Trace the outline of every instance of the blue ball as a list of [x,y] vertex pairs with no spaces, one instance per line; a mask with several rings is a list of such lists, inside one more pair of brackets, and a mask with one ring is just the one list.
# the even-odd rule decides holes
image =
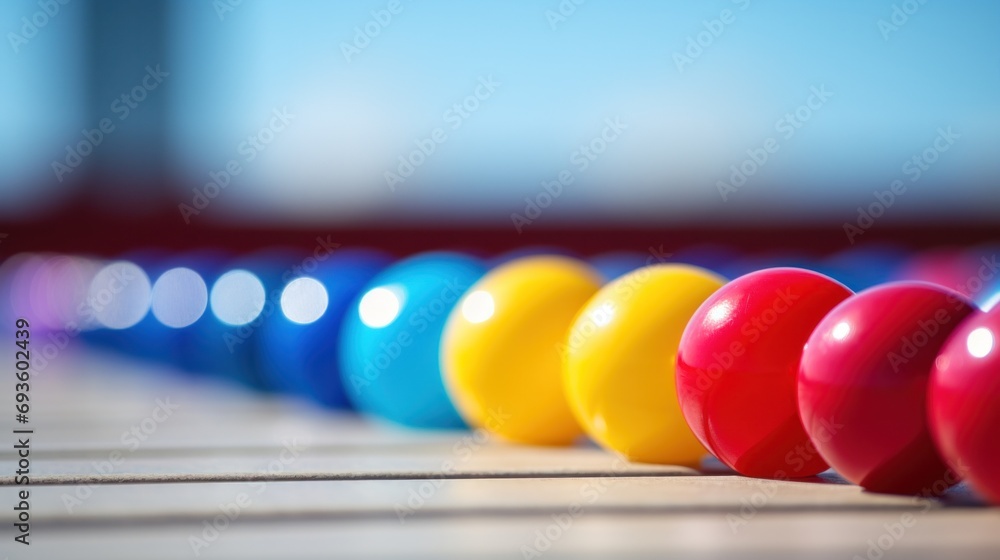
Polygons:
[[847,249],[829,257],[823,261],[823,272],[838,280],[856,292],[893,280],[897,270],[901,268],[907,257],[907,253],[900,248],[892,245],[878,244],[872,244],[864,246]]
[[675,252],[669,252],[670,246],[662,244],[650,248],[650,254],[656,262],[678,262],[696,266],[710,270],[728,278],[734,278],[745,273],[745,269],[735,267],[733,265],[745,257],[741,253],[728,246],[710,243],[704,243],[695,245],[679,247]]
[[605,281],[609,282],[621,276],[653,262],[653,260],[649,254],[645,253],[626,251],[617,251],[615,252],[603,253],[590,258],[589,262],[602,276]]
[[576,254],[562,247],[549,245],[527,245],[499,254],[486,261],[488,267],[492,268],[497,267],[511,261],[530,256],[543,255],[559,255],[576,258]]
[[307,260],[297,248],[276,246],[264,248],[243,256],[229,263],[231,269],[245,270],[253,274],[264,288],[264,303],[259,313],[248,322],[234,325],[223,325],[223,341],[229,356],[229,366],[226,370],[232,379],[252,389],[267,391],[277,390],[268,375],[266,366],[259,361],[259,348],[263,343],[263,332],[267,325],[281,320],[280,301],[282,290],[288,282],[307,270],[306,263],[313,264],[315,259]]
[[[84,331],[82,339],[102,348],[140,359],[157,360],[169,353],[170,338],[172,334],[169,329],[156,320],[151,310],[147,310],[142,319],[134,325],[124,329],[99,328],[94,330]],[[133,263],[142,269],[151,285],[166,268],[165,264],[166,258],[162,252],[145,250],[131,252],[108,262],[122,260]]]
[[[257,390],[269,389],[258,366],[257,351],[260,327],[274,316],[283,278],[292,276],[297,264],[302,262],[294,250],[281,248],[261,250],[235,259],[221,259],[209,262],[200,259],[198,266],[192,266],[207,281],[209,293],[209,305],[205,314],[195,323],[180,331],[179,346],[183,368],[205,373]],[[213,302],[217,290],[228,297],[218,297],[221,301],[233,298],[241,302],[234,307],[222,305],[217,309]],[[234,274],[246,281],[234,285],[227,281],[224,289],[219,286],[221,278],[232,278]]]
[[345,319],[341,340],[341,372],[348,396],[358,409],[406,426],[425,428],[458,428],[466,426],[447,395],[440,367],[440,341],[447,317],[462,295],[487,271],[480,261],[456,253],[436,252],[418,255],[397,263],[376,276],[353,303]]
[[[192,324],[177,330],[172,349],[171,363],[183,370],[193,374],[219,374],[232,363],[231,354],[226,349],[223,339],[223,329],[214,315],[209,304],[201,316]],[[184,266],[193,269],[201,276],[210,292],[213,285],[225,271],[225,264],[231,257],[227,254],[213,250],[206,249],[180,255],[177,260]]]
[[305,397],[332,408],[345,408],[350,406],[340,374],[339,341],[343,322],[357,296],[373,277],[392,261],[387,255],[374,251],[342,249],[334,253],[315,270],[304,277],[316,279],[325,289],[328,301],[325,311],[314,321],[305,324],[291,320],[283,308],[261,326],[258,366],[267,385],[280,392]]

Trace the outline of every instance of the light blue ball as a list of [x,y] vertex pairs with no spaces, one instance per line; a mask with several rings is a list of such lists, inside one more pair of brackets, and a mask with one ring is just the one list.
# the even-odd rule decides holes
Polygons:
[[352,305],[345,318],[340,342],[341,372],[348,396],[357,409],[406,426],[421,428],[458,428],[466,426],[447,395],[440,367],[440,341],[447,317],[460,298],[487,270],[479,260],[455,253],[435,252],[421,254],[396,263],[373,278]]

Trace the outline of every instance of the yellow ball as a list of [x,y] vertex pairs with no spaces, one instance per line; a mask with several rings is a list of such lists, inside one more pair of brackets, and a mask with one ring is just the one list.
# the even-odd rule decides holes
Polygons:
[[706,452],[685,422],[676,394],[675,361],[680,339],[687,323],[701,303],[725,283],[725,279],[709,271],[692,266],[671,264],[644,267],[617,279],[598,292],[579,313],[567,335],[564,374],[567,396],[575,414],[589,436],[604,447],[621,453],[632,461],[696,466]]
[[561,351],[567,330],[580,308],[600,287],[601,281],[597,272],[578,260],[555,256],[536,256],[514,260],[492,270],[469,289],[449,316],[442,340],[442,368],[449,393],[459,412],[470,425],[484,428],[506,439],[523,443],[555,445],[570,444],[583,433],[565,397],[562,375]]

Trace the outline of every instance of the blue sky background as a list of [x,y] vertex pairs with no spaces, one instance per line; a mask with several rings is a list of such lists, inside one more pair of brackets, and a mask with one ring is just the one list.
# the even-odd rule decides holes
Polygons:
[[[1000,219],[1000,3],[984,0],[915,2],[847,0],[838,2],[748,1],[671,2],[588,0],[552,28],[548,12],[556,12],[560,2],[462,1],[399,1],[402,8],[349,62],[341,51],[388,1],[333,2],[249,0],[220,15],[210,2],[171,2],[169,12],[169,49],[158,63],[171,72],[162,92],[166,117],[167,158],[178,181],[176,199],[182,201],[232,158],[246,165],[212,212],[213,219],[333,222],[396,218],[506,223],[549,180],[568,168],[576,180],[545,213],[552,222],[583,219],[604,222],[802,221],[848,218],[896,179],[905,180],[908,190],[885,220]],[[0,172],[15,179],[0,183],[3,212],[73,186],[52,185],[51,160],[100,117],[82,109],[78,92],[85,77],[78,55],[86,28],[80,6],[71,3],[17,55],[7,44],[0,58],[4,84],[0,89]],[[438,126],[446,129],[448,139],[393,193],[383,176]],[[781,148],[736,192],[723,201],[716,183],[772,136]],[[607,118],[618,118],[629,127],[585,172],[570,162],[571,153],[600,134]],[[275,108],[285,108],[296,117],[253,162],[242,161],[239,143],[266,126]],[[953,129],[960,137],[915,183],[901,170],[906,159],[931,147],[940,127]],[[445,110],[474,92],[479,79],[490,75],[502,85],[455,131],[444,121]],[[834,94],[790,139],[775,131],[775,122],[807,101],[811,88],[823,86]],[[674,60],[725,9],[734,19],[680,72]],[[0,30],[17,29],[20,18],[38,10],[33,2],[6,2],[0,8]],[[886,39],[878,21],[891,22],[894,6],[920,7]],[[142,72],[141,52],[117,89],[127,90]]]

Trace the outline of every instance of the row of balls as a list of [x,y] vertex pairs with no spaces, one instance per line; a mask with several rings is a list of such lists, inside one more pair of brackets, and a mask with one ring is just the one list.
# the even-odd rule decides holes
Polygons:
[[[424,269],[440,270],[442,256],[429,255],[401,262],[373,279],[378,291],[368,290],[347,317],[340,342],[342,376],[357,407],[411,426],[446,427],[452,404],[464,424],[486,429],[512,442],[547,445],[570,445],[582,435],[635,461],[697,466],[707,451],[740,474],[771,479],[811,477],[832,467],[848,480],[876,492],[937,495],[965,477],[991,501],[1000,501],[1000,477],[994,476],[1000,452],[994,433],[1000,426],[1000,360],[994,337],[1000,330],[1000,310],[985,314],[957,291],[922,282],[890,282],[856,294],[833,279],[812,271],[793,268],[764,269],[729,281],[707,270],[679,263],[642,267],[603,285],[597,272],[579,260],[560,256],[531,256],[509,261],[481,275],[456,261],[449,285]],[[447,313],[438,347],[419,344],[420,327]]]
[[[85,331],[82,337],[139,355],[156,356],[186,370],[222,374],[260,388],[303,395],[335,408],[347,404],[378,417],[416,428],[483,427],[507,439],[530,444],[569,444],[585,434],[601,445],[638,461],[697,466],[707,450],[741,474],[773,478],[809,477],[833,465],[844,477],[874,491],[937,494],[963,476],[997,502],[996,477],[984,475],[1000,458],[991,434],[998,425],[998,311],[983,314],[958,292],[928,284],[897,282],[854,293],[829,277],[802,269],[765,269],[730,281],[695,266],[672,264],[636,267],[608,283],[589,265],[568,256],[509,256],[491,270],[479,259],[456,253],[426,253],[394,263],[385,255],[371,251],[336,250],[299,280],[287,281],[289,252],[280,250],[234,262],[210,253],[180,259],[211,284],[212,311],[179,323],[163,320],[163,311],[188,306],[192,290],[156,290],[177,274],[178,259],[146,258],[142,267],[107,265],[154,278],[152,312],[126,328]],[[95,294],[89,265],[70,275],[86,259],[29,257],[12,277],[31,287],[31,309],[77,309],[76,301],[60,305],[40,291],[57,271],[67,295],[87,284]],[[223,312],[227,300],[252,299],[251,312],[237,321]],[[300,286],[322,287],[322,299],[288,297]],[[281,313],[268,310],[265,287],[281,302]],[[117,293],[103,313],[128,299]],[[254,282],[231,285],[236,277]]]

